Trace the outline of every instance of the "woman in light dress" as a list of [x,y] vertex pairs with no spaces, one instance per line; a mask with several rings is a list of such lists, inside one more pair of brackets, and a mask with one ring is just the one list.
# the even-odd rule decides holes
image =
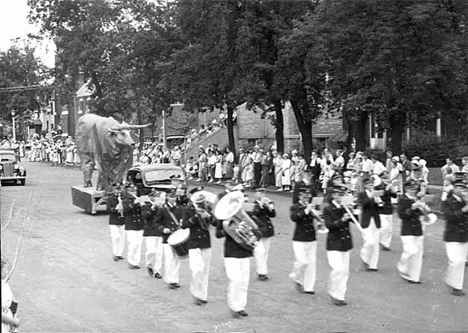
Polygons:
[[283,161],[281,155],[274,151],[273,154],[273,160],[275,179],[275,184],[277,191],[282,191],[282,169]]
[[282,169],[281,167],[282,173],[282,186],[284,191],[290,191],[291,189],[291,173],[292,161],[290,160],[289,155],[285,153],[284,155],[283,153]]

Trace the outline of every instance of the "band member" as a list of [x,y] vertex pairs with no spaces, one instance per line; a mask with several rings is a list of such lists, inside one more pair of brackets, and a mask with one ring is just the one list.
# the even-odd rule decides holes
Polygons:
[[[232,310],[234,316],[238,318],[248,316],[248,313],[244,310],[247,304],[247,300],[250,274],[250,259],[253,255],[253,250],[249,250],[243,247],[232,238],[223,228],[223,221],[219,221],[216,230],[216,238],[220,238],[225,237],[224,246],[224,261],[226,273],[229,282],[227,296],[228,307]],[[254,231],[258,238],[261,238],[261,233],[257,230]]]
[[419,190],[418,184],[412,180],[408,180],[404,185],[404,190],[405,194],[400,197],[398,203],[397,207],[398,214],[401,220],[401,237],[403,248],[397,267],[401,277],[411,283],[420,283],[420,276],[422,267],[423,251],[423,232],[420,217],[423,213],[420,207],[421,203],[416,201],[418,201],[417,194]]
[[377,196],[374,190],[374,182],[376,179],[381,180],[376,176],[363,178],[364,191],[358,194],[358,202],[361,208],[361,218],[360,222],[363,230],[362,237],[363,235],[363,244],[360,253],[360,257],[367,271],[378,271],[377,267],[379,258],[379,243],[381,222],[380,218],[378,202],[382,202],[379,197],[377,200]]
[[[188,242],[189,267],[191,272],[190,291],[194,299],[196,305],[207,304],[208,288],[208,284],[211,256],[211,242],[209,230],[210,225],[216,226],[217,222],[205,197],[201,193],[199,188],[195,188],[190,191],[191,199],[189,204],[186,209],[186,217],[182,224],[182,228],[190,228],[190,234]],[[198,191],[199,195],[196,194]]]
[[272,237],[274,236],[274,228],[271,219],[275,217],[276,213],[273,202],[265,196],[265,191],[261,187],[255,191],[255,201],[253,209],[252,216],[255,217],[255,222],[257,223],[262,236],[254,250],[254,254],[257,274],[260,281],[264,281],[268,280],[268,265],[267,265]]
[[314,289],[316,278],[316,251],[317,247],[314,223],[314,217],[311,204],[312,196],[310,187],[305,186],[298,189],[299,198],[297,203],[292,205],[290,209],[290,218],[295,224],[295,228],[293,238],[293,248],[295,259],[293,271],[289,276],[295,283],[298,291],[310,294],[315,294]]
[[293,192],[292,204],[293,203],[294,204],[298,203],[299,197],[299,189],[305,187],[311,188],[310,189],[310,191],[313,197],[317,196],[316,188],[314,183],[312,169],[310,166],[306,166],[303,173],[302,178],[300,181],[296,182]]
[[345,296],[347,289],[347,283],[349,276],[349,271],[350,251],[353,247],[349,224],[351,218],[342,204],[342,197],[346,194],[347,188],[343,186],[336,185],[327,191],[332,194],[329,200],[329,204],[324,207],[323,212],[323,218],[328,229],[327,241],[326,246],[328,262],[332,270],[329,277],[328,288],[328,293],[335,305],[340,306],[346,305]]
[[159,193],[154,189],[148,194],[150,202],[145,203],[141,208],[141,213],[145,224],[144,229],[143,236],[145,240],[145,245],[146,249],[145,254],[145,262],[148,274],[152,277],[159,279],[162,278],[161,272],[163,256],[163,235],[155,221],[158,210],[160,206],[157,201]]
[[171,189],[166,196],[166,203],[158,211],[155,218],[155,222],[159,231],[163,234],[163,246],[164,268],[164,280],[168,285],[170,289],[175,289],[180,287],[179,283],[179,274],[181,261],[178,255],[174,251],[167,241],[171,233],[181,228],[181,222],[183,218],[183,208],[178,206],[176,202],[177,198],[176,189]]
[[380,196],[381,204],[378,204],[379,208],[378,207],[381,223],[380,238],[380,242],[383,251],[390,251],[390,244],[392,239],[393,229],[393,209],[392,198],[397,198],[397,194],[396,190],[389,181],[388,177],[385,173],[381,178],[382,183],[374,188],[383,194]]
[[444,239],[448,260],[448,266],[446,272],[445,281],[451,289],[451,293],[456,296],[464,296],[463,288],[464,274],[464,265],[468,255],[468,186],[466,181],[460,180],[453,183],[454,188],[443,204],[443,210],[446,220],[446,226],[444,234]]
[[113,260],[116,261],[123,260],[123,253],[125,242],[125,220],[123,212],[123,200],[122,196],[123,190],[123,184],[119,183],[112,184],[112,193],[110,193],[107,199],[107,210],[109,213],[109,228],[111,236],[112,244]]
[[123,194],[123,212],[125,220],[125,227],[127,242],[127,259],[130,269],[140,269],[140,264],[141,252],[143,237],[144,222],[141,216],[141,206],[137,196],[136,188],[130,185]]

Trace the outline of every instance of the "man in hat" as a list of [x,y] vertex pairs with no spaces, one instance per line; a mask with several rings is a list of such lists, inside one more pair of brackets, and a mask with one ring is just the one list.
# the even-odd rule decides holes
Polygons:
[[464,296],[463,287],[465,265],[468,255],[468,185],[466,180],[460,179],[453,182],[453,189],[446,199],[443,203],[443,210],[446,221],[446,225],[444,235],[444,239],[448,261],[448,266],[446,272],[445,281],[451,289],[451,293],[456,296]]
[[[253,255],[253,251],[243,247],[232,238],[223,228],[223,221],[219,221],[216,230],[216,238],[225,238],[224,245],[224,261],[226,274],[229,281],[227,296],[227,300],[228,306],[236,318],[248,316],[248,313],[244,310],[247,304],[248,290],[250,274],[250,259]],[[253,231],[259,240],[261,237],[261,233],[256,228]]]
[[122,183],[114,183],[112,186],[112,192],[108,195],[107,202],[107,210],[109,213],[109,228],[111,236],[112,244],[113,260],[118,261],[123,259],[123,253],[125,242],[125,220],[123,212],[123,199],[122,197],[124,188]]
[[161,193],[159,193],[156,189],[152,189],[148,196],[150,201],[142,205],[141,212],[142,217],[145,223],[143,235],[145,242],[146,251],[145,252],[145,262],[148,274],[152,277],[159,279],[162,278],[161,272],[163,256],[163,235],[155,221],[156,215],[161,203],[159,202]]
[[254,149],[253,158],[252,156],[253,161],[254,177],[254,186],[259,186],[261,178],[262,172],[261,162],[263,157],[263,151],[260,150],[259,146],[255,146]]
[[133,186],[129,186],[123,194],[123,212],[125,220],[125,227],[127,242],[127,260],[130,269],[140,269],[140,264],[141,252],[143,237],[144,222],[141,216],[141,205],[137,196],[137,189]]
[[202,182],[206,182],[207,180],[207,174],[208,170],[207,167],[208,157],[202,145],[201,144],[199,148],[198,163],[199,167],[198,172],[199,172],[198,176],[198,180]]
[[387,174],[383,174],[381,178],[381,184],[374,184],[376,192],[383,194],[380,197],[381,203],[378,208],[381,223],[380,236],[380,242],[383,251],[390,251],[390,244],[392,239],[393,231],[393,205],[392,200],[396,200],[397,196],[397,190],[391,183]]
[[328,202],[323,211],[323,218],[329,231],[327,235],[326,247],[328,262],[332,270],[330,274],[328,286],[328,293],[335,305],[340,306],[344,306],[348,304],[345,300],[345,296],[347,289],[347,283],[349,276],[349,271],[350,251],[353,247],[349,224],[351,217],[347,212],[342,203],[343,198],[346,193],[347,188],[339,185],[335,185],[327,191],[330,195]]
[[425,194],[426,195],[428,183],[427,180],[424,175],[423,169],[423,165],[419,164],[421,163],[413,160],[413,162],[411,162],[412,170],[411,168],[411,173],[409,179],[416,183],[419,187],[419,190],[417,194],[417,198],[424,199]]
[[182,227],[182,221],[184,217],[184,213],[183,208],[177,205],[177,198],[176,189],[172,188],[166,195],[166,203],[158,209],[155,219],[156,228],[163,234],[163,246],[164,268],[164,280],[170,289],[175,289],[180,287],[179,282],[179,275],[181,262],[179,257],[168,243],[168,239],[171,234]]
[[363,230],[362,234],[363,238],[363,244],[360,253],[360,257],[367,271],[378,271],[379,249],[379,244],[381,223],[379,211],[379,204],[381,201],[379,194],[384,194],[374,192],[374,183],[376,178],[381,179],[376,176],[374,177],[368,177],[363,179],[364,191],[358,193],[357,201],[361,208],[361,217],[360,222]]
[[182,223],[182,228],[190,228],[190,235],[187,242],[189,259],[189,267],[191,272],[190,285],[190,291],[196,305],[206,304],[208,295],[208,284],[211,256],[211,240],[209,230],[210,225],[217,226],[217,220],[214,216],[207,200],[203,193],[203,187],[196,187],[190,191],[190,200],[185,212],[185,217]]
[[423,231],[420,217],[423,213],[421,207],[421,203],[417,197],[419,186],[414,180],[408,180],[404,185],[404,195],[400,196],[397,206],[398,214],[401,220],[401,237],[403,248],[397,267],[401,277],[411,283],[420,284],[420,278],[422,266],[423,252]]
[[290,207],[290,218],[295,223],[295,227],[293,235],[293,242],[292,242],[295,259],[292,272],[288,275],[294,282],[298,291],[309,294],[315,294],[314,290],[316,278],[316,253],[317,245],[315,231],[314,220],[316,215],[313,212],[313,207],[311,206],[312,196],[310,187],[304,186],[297,188],[298,196],[298,201]]
[[254,250],[254,254],[257,274],[260,281],[264,281],[268,280],[268,265],[267,265],[272,237],[274,236],[274,228],[271,219],[272,218],[276,217],[276,213],[273,202],[265,195],[265,188],[257,188],[255,191],[255,200],[252,213],[248,214],[254,217],[262,236]]
[[313,197],[317,196],[317,193],[315,185],[313,179],[313,171],[311,167],[310,166],[306,166],[304,170],[302,175],[302,179],[295,183],[294,190],[293,189],[292,203],[294,204],[298,203],[299,197],[299,189],[306,187],[310,189],[310,192],[312,196]]

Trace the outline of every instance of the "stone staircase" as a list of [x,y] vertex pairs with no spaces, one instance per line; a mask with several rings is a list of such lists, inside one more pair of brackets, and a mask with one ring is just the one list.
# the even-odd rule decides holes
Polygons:
[[[199,149],[200,145],[205,148],[212,144],[217,144],[220,149],[224,149],[229,144],[228,138],[228,134],[227,127],[222,127],[209,134],[198,139],[193,142],[186,148],[185,153],[185,157],[186,161],[189,157],[194,157],[194,160],[198,158]],[[234,134],[235,142],[238,142],[238,136],[237,125],[234,128]]]

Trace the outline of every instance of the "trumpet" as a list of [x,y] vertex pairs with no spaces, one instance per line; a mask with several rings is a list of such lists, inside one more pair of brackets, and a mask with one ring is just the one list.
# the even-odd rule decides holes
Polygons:
[[317,227],[317,233],[321,234],[325,234],[329,232],[328,228],[326,226],[325,222],[321,216],[319,211],[315,209],[312,203],[309,203],[307,206],[306,210],[312,215],[317,222],[316,229]]

